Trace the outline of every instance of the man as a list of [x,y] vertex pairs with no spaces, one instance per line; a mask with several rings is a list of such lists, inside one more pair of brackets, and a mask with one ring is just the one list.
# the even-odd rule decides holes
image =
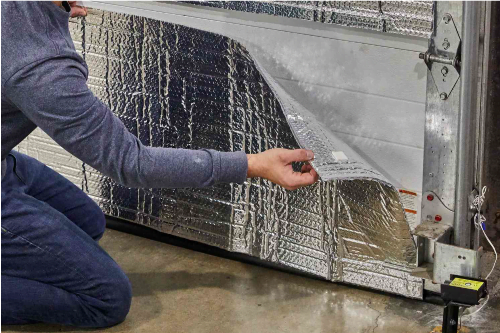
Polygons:
[[68,29],[68,16],[86,15],[86,9],[76,6],[74,2],[2,2],[2,101],[2,148],[1,152],[2,166],[2,282],[2,324],[21,324],[39,322],[55,323],[86,327],[104,327],[114,325],[123,321],[129,310],[131,299],[131,285],[121,269],[97,243],[105,229],[105,221],[102,211],[87,195],[60,175],[34,159],[11,150],[38,126],[71,154],[125,186],[150,188],[167,187],[195,187],[210,186],[219,182],[243,182],[248,177],[263,177],[288,189],[294,189],[314,183],[319,177],[309,165],[304,166],[301,173],[294,173],[291,167],[292,161],[310,161],[313,157],[312,151],[273,149],[259,154],[247,155],[243,152],[219,152],[211,150],[192,150],[145,147],[136,137],[132,135],[104,104],[95,97],[86,85],[88,72],[85,62],[75,51]]

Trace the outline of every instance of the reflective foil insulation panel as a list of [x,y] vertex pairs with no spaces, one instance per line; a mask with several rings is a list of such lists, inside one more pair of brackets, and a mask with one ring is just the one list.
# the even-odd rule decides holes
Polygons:
[[413,298],[422,298],[423,288],[422,280],[411,276],[411,271],[416,265],[416,249],[401,204],[398,192],[386,179],[345,144],[315,120],[313,113],[305,109],[283,90],[260,64],[258,55],[238,42],[220,35],[143,17],[91,9],[86,18],[71,20],[70,29],[76,47],[89,66],[89,87],[144,144],[157,147],[200,148],[256,153],[273,148],[308,148],[315,152],[314,166],[322,180],[314,185],[294,191],[288,191],[263,179],[249,179],[243,184],[222,184],[202,189],[133,189],[122,186],[70,155],[38,129],[19,146],[19,150],[37,158],[64,175],[80,187],[96,201],[106,214],[170,234],[252,256],[327,279],[376,289]]
[[433,30],[433,1],[188,1],[192,4],[239,11],[271,15],[345,26],[413,36],[429,38]]

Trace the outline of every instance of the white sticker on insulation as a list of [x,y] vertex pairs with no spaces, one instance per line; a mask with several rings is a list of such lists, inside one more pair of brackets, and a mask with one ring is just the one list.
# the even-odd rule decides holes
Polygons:
[[340,151],[333,151],[332,154],[336,161],[347,161],[348,159],[344,152]]

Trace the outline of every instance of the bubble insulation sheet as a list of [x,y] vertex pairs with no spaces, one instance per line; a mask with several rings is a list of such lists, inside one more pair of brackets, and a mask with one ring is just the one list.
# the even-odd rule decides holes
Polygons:
[[[302,271],[333,281],[340,281],[415,298],[422,298],[423,288],[422,280],[411,276],[416,260],[416,249],[402,208],[397,190],[347,146],[322,127],[311,114],[284,92],[249,52],[238,42],[223,36],[174,24],[136,16],[91,9],[87,18],[70,20],[70,29],[77,50],[85,59],[89,68],[88,83],[92,90],[144,144],[158,147],[201,148],[256,153],[276,147],[313,149],[316,157],[313,164],[323,180],[314,185],[294,191],[288,191],[264,179],[249,179],[243,184],[218,184],[212,187],[197,189],[133,189],[122,186],[71,156],[38,129],[19,145],[19,150],[37,158],[65,176],[87,192],[100,206],[106,214],[153,228],[160,231],[236,252],[240,252]],[[337,161],[331,153],[341,149],[349,159]]]
[[245,12],[267,14],[277,16],[345,26],[420,37],[430,38],[433,28],[433,1],[188,1],[192,4]]

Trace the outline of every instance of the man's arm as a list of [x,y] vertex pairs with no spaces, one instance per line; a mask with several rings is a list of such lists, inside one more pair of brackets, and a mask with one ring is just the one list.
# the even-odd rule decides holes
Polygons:
[[8,98],[31,120],[66,150],[86,163],[120,183],[130,187],[145,187],[149,188],[170,187],[198,187],[209,186],[217,182],[242,182],[246,179],[247,167],[247,158],[243,152],[225,153],[208,150],[193,150],[146,147],[134,135],[129,132],[123,124],[87,87],[85,74],[87,69],[76,59],[66,58],[51,58],[25,67],[11,77],[5,85],[4,95]]
[[130,187],[158,188],[163,187],[204,187],[219,182],[235,182],[242,183],[247,177],[264,177],[289,189],[311,184],[317,180],[317,174],[310,168],[303,169],[304,173],[294,173],[291,167],[291,161],[304,161],[312,159],[305,150],[291,150],[277,149],[254,155],[247,155],[243,152],[231,152],[227,153],[210,150],[194,150],[147,147],[128,131],[123,124],[87,87],[85,75],[86,68],[75,59],[63,58],[52,58],[26,66],[6,81],[4,94],[31,120],[66,150],[86,163],[120,183]]

